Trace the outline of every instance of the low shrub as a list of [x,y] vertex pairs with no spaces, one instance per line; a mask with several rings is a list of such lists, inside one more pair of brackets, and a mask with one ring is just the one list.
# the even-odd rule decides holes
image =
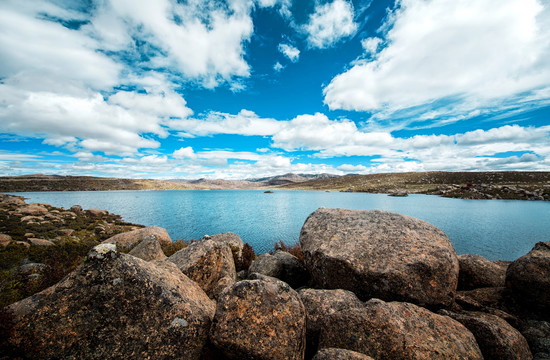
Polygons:
[[282,240],[280,241],[275,243],[274,248],[275,249],[269,252],[272,254],[278,250],[284,251],[289,253],[297,258],[300,262],[304,263],[304,256],[301,248],[299,244],[300,243],[297,243],[291,246],[287,246]]
[[187,240],[181,239],[176,241],[175,241],[170,244],[166,245],[162,245],[161,247],[164,253],[167,257],[169,257],[178,251],[188,246],[192,243],[196,241],[193,239]]
[[[0,307],[5,306],[32,295],[49,287],[57,283],[81,264],[92,247],[99,243],[96,241],[78,241],[66,239],[68,240],[62,240],[51,246],[31,246],[28,248],[22,245],[13,243],[0,250]],[[44,271],[40,274],[41,276],[35,279],[19,273],[18,267],[26,262],[41,263],[46,265]]]
[[245,243],[243,247],[242,253],[241,262],[240,264],[236,264],[237,270],[238,271],[244,270],[248,270],[253,260],[255,260],[257,256],[256,255],[252,247],[252,246],[247,243]]

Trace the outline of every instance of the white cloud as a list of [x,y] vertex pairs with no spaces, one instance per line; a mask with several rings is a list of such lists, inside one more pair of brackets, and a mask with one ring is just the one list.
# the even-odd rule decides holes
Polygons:
[[132,91],[120,91],[109,97],[108,104],[118,105],[126,109],[145,114],[152,115],[158,117],[174,117],[185,118],[190,115],[192,115],[192,111],[186,105],[186,101],[178,94],[172,91],[165,91],[154,93],[139,93]]
[[301,115],[290,121],[286,122],[281,122],[282,129],[273,135],[273,146],[289,150],[304,148],[304,149],[317,150],[328,149],[334,146],[351,143],[364,145],[368,144],[380,146],[385,146],[391,139],[391,134],[375,132],[367,133],[359,131],[354,122],[346,119],[339,121],[330,120],[326,115],[319,113],[312,115]]
[[190,118],[186,119],[168,121],[167,124],[173,129],[183,131],[187,134],[201,136],[205,136],[215,134],[236,134],[249,136],[256,135],[264,136],[273,134],[279,130],[281,125],[278,120],[266,118],[261,118],[253,112],[248,110],[243,109],[236,115],[219,112],[210,112],[205,119],[194,119]]
[[274,68],[275,72],[279,72],[284,69],[285,65],[284,67],[280,62],[276,62],[273,67],[273,70]]
[[250,14],[252,3],[240,1],[229,1],[226,7],[214,1],[193,1],[178,3],[168,0],[159,0],[152,2],[145,0],[104,1],[98,8],[86,30],[106,43],[110,50],[125,50],[132,49],[135,38],[145,41],[148,46],[150,60],[148,65],[154,68],[163,68],[169,66],[179,70],[186,78],[200,80],[204,86],[212,88],[223,82],[230,82],[234,76],[241,77],[248,77],[250,73],[248,65],[244,59],[244,45],[250,38],[253,32],[253,26]]
[[283,18],[289,18],[292,16],[290,8],[291,8],[292,4],[292,0],[256,0],[256,3],[261,7],[277,7],[279,8],[279,12]]
[[[99,152],[127,156],[144,149],[160,147],[158,139],[168,136],[169,122],[184,119],[192,114],[184,98],[173,90],[183,80],[196,81],[210,87],[227,82],[233,90],[241,86],[236,78],[249,76],[248,64],[243,58],[244,46],[252,34],[251,2],[231,1],[225,7],[216,2],[190,1],[183,4],[168,0],[150,1],[102,1],[95,4],[88,13],[65,9],[57,2],[19,2],[7,0],[0,3],[0,75],[0,131],[25,136],[42,137],[44,144],[66,147],[75,152]],[[83,22],[82,27],[69,29],[55,19]],[[175,69],[169,76],[149,69],[169,67]],[[277,1],[263,6],[286,6],[287,1]],[[140,89],[135,91],[112,90],[116,86]]]
[[374,54],[376,53],[378,48],[382,42],[382,39],[381,39],[377,37],[369,37],[371,38],[362,39],[361,44],[366,53],[370,55],[370,54]]
[[100,42],[78,31],[72,31],[55,22],[44,20],[38,17],[41,11],[47,10],[57,16],[64,11],[52,4],[37,2],[31,2],[35,8],[30,9],[30,4],[23,5],[19,2],[5,0],[0,3],[0,65],[0,77],[6,78],[22,72],[33,71],[37,73],[44,73],[52,75],[56,79],[69,80],[73,82],[82,82],[95,89],[109,88],[119,83],[119,74],[123,67],[102,53],[97,51],[100,47]]
[[17,161],[32,160],[34,161],[40,158],[39,156],[31,154],[22,154],[14,152],[10,152],[2,150],[0,150],[0,161]]
[[145,94],[123,91],[115,93],[106,99],[99,93],[83,90],[82,94],[74,95],[54,92],[25,90],[17,87],[17,83],[9,79],[0,85],[0,99],[10,99],[3,104],[0,103],[0,131],[41,137],[45,138],[44,143],[57,146],[61,146],[69,144],[73,147],[86,149],[90,151],[100,151],[110,154],[126,155],[134,153],[143,148],[155,148],[160,145],[158,141],[151,139],[150,135],[165,138],[168,134],[165,124],[172,119],[188,116],[192,112],[185,105],[185,100],[173,91]]
[[317,5],[313,13],[310,15],[308,23],[303,26],[303,30],[307,33],[307,40],[310,47],[322,49],[331,47],[341,40],[354,34],[358,28],[354,20],[354,14],[353,5],[349,2],[345,0],[334,0],[333,2],[322,5]]
[[343,164],[339,166],[338,165],[337,169],[348,173],[361,173],[368,172],[369,170],[369,168],[363,165],[357,165]]
[[300,52],[297,48],[289,44],[284,43],[280,43],[278,47],[279,52],[280,52],[286,56],[289,60],[293,62],[297,62],[299,58]]
[[184,148],[183,147],[173,152],[172,156],[177,159],[191,159],[196,158],[196,154],[194,152],[193,148],[189,146]]
[[[351,69],[335,77],[324,90],[325,102],[332,109],[341,109],[376,112],[372,121],[384,119],[391,123],[396,118],[414,117],[421,120],[429,111],[437,115],[424,118],[430,122],[441,120],[455,121],[481,113],[524,106],[526,101],[541,96],[547,101],[550,81],[550,8],[537,0],[516,0],[504,2],[496,0],[458,1],[428,0],[420,1],[402,0],[399,7],[388,20],[385,41],[388,45],[371,60],[358,60]],[[374,43],[365,43],[367,50],[374,49]]]

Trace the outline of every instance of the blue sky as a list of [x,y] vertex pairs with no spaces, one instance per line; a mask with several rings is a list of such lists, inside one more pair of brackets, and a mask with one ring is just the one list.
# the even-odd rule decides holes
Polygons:
[[149,0],[27,1],[3,0],[0,5],[0,175],[19,175],[36,173],[148,178],[212,178],[241,179],[295,172],[344,174],[442,170],[447,171],[534,170],[550,172],[550,3],[542,0],[439,0],[355,1],[251,0],[201,1]]

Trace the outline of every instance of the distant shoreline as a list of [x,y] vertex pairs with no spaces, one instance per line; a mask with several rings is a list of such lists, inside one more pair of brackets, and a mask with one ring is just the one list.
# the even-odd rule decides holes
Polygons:
[[171,180],[129,179],[77,176],[31,175],[12,177],[0,177],[0,192],[9,193],[55,191],[171,190],[211,190],[234,189],[275,190],[311,190],[395,194],[403,195],[410,194],[424,194],[466,199],[550,200],[550,172],[422,172],[420,173],[398,173],[338,176],[325,174],[317,175],[287,174],[255,180],[210,180],[206,179],[190,180]]

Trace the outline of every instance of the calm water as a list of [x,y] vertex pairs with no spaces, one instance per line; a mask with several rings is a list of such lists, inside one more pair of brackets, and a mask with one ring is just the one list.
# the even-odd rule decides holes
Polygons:
[[444,231],[450,238],[458,254],[470,253],[481,255],[492,260],[513,260],[529,251],[537,241],[549,241],[550,225],[550,202],[535,201],[473,200],[452,199],[435,196],[413,195],[404,198],[375,194],[305,191],[275,191],[272,195],[256,190],[213,190],[209,191],[116,191],[94,192],[45,192],[17,193],[28,198],[28,202],[42,202],[67,208],[75,204],[88,208],[98,208],[122,215],[125,221],[146,225],[155,225],[166,228],[173,239],[197,239],[204,235],[230,231],[238,234],[246,242],[250,243],[258,253],[269,252],[275,242],[282,239],[287,245],[297,242],[301,228],[308,215],[319,207],[358,209],[379,209],[398,212],[430,222]]

